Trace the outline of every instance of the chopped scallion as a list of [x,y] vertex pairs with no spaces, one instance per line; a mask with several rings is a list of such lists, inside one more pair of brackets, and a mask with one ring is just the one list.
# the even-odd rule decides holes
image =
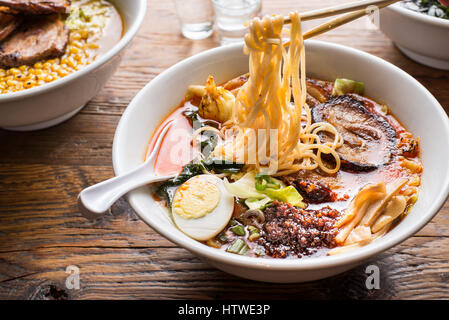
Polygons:
[[260,236],[259,229],[253,226],[249,226],[248,229],[250,233],[249,237],[248,238],[249,241],[254,241],[260,238]]
[[246,233],[244,227],[241,225],[237,225],[232,227],[229,229],[237,235],[242,236],[244,236]]
[[228,241],[228,239],[224,233],[220,233],[217,237],[218,240],[222,243],[227,243]]
[[243,255],[249,250],[249,248],[245,243],[244,241],[240,239],[236,239],[227,249],[226,251],[232,253]]
[[239,225],[237,224],[239,223],[235,220],[231,220],[230,223],[231,228],[233,226]]

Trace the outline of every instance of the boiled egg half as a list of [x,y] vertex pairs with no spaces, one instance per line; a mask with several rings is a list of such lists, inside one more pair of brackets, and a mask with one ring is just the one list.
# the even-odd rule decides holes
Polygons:
[[173,199],[172,206],[172,214],[174,222],[179,229],[191,238],[201,241],[205,241],[214,237],[224,229],[228,223],[232,215],[234,207],[234,197],[227,192],[221,179],[215,176],[205,174],[192,177],[178,188]]

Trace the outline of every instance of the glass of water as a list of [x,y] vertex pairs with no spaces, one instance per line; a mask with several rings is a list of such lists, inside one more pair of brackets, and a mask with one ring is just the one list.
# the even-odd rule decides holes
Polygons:
[[195,40],[204,39],[212,35],[213,31],[214,18],[213,9],[210,0],[174,0],[178,17],[181,23],[181,32],[186,38]]
[[244,36],[248,29],[245,25],[251,19],[258,15],[261,10],[261,0],[212,0],[215,13],[217,29],[220,39],[222,45],[224,45],[243,41]]

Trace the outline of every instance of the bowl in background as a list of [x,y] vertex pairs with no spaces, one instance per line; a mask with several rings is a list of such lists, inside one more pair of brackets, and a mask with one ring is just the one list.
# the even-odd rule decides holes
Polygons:
[[400,2],[380,10],[380,28],[383,33],[389,37],[404,54],[413,60],[422,64],[439,69],[449,70],[449,20],[434,17],[405,8]]
[[24,131],[36,130],[51,127],[68,119],[81,110],[87,102],[93,98],[103,87],[108,80],[114,73],[119,65],[125,49],[136,34],[144,19],[147,5],[146,0],[108,0],[114,4],[122,16],[124,24],[124,34],[120,41],[104,54],[100,56],[93,62],[87,66],[65,77],[46,84],[22,91],[4,94],[0,94],[0,127],[4,129]]
[[[419,82],[397,67],[381,59],[361,51],[339,45],[317,41],[306,41],[307,53],[307,68],[309,76],[330,80],[340,77],[364,81],[368,97],[389,105],[394,115],[413,133],[421,139],[423,165],[422,188],[418,201],[404,220],[386,235],[361,248],[340,255],[301,259],[270,259],[241,256],[209,247],[190,238],[176,228],[169,217],[167,210],[159,206],[154,200],[148,187],[139,188],[127,194],[129,202],[140,217],[151,227],[169,240],[190,251],[219,269],[237,276],[255,280],[281,283],[310,281],[328,277],[349,270],[369,258],[407,239],[428,223],[444,203],[449,193],[449,119],[436,99]],[[211,73],[218,83],[222,83],[248,71],[248,57],[244,55],[241,43],[209,50],[182,61],[159,75],[141,90],[126,109],[119,123],[115,134],[113,146],[113,163],[115,174],[120,175],[132,170],[143,162],[147,145],[154,131],[166,116],[177,107],[184,96],[190,84],[203,84]]]

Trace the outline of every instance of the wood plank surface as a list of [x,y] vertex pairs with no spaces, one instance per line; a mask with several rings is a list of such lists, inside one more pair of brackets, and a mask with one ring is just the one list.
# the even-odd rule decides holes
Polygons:
[[[217,270],[185,250],[168,241],[143,223],[123,198],[112,207],[111,213],[96,221],[86,221],[79,213],[76,206],[76,196],[83,188],[113,176],[111,164],[111,151],[114,131],[122,113],[138,91],[161,72],[182,59],[218,45],[217,35],[205,40],[193,41],[181,37],[172,1],[149,0],[147,16],[141,29],[128,50],[120,68],[103,89],[77,116],[54,128],[28,133],[0,131],[0,299],[209,299],[232,298],[279,299],[284,298],[335,299],[449,299],[449,201],[429,224],[413,237],[356,268],[343,274],[328,279],[302,284],[268,284],[240,279]],[[447,112],[449,108],[449,73],[422,66],[406,58],[395,47],[380,31],[369,28],[366,20],[362,19],[323,35],[319,39],[347,45],[373,54],[393,63],[415,77],[435,95]],[[291,9],[306,10],[343,2],[335,0],[316,1],[264,0],[263,13],[288,13]],[[379,265],[381,278],[381,290],[367,290],[365,267],[371,264]],[[80,290],[66,289],[66,268],[69,264],[80,267]]]

